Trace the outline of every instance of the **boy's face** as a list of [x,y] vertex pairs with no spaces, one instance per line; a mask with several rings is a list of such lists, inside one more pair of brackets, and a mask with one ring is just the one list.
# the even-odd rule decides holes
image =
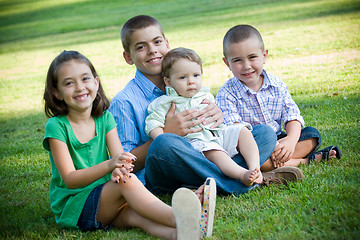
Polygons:
[[230,69],[234,75],[236,77],[244,84],[250,88],[253,89],[254,86],[259,86],[259,84],[262,84],[263,77],[259,75],[263,72],[263,65],[265,64],[268,53],[267,49],[263,51],[257,38],[250,38],[244,41],[230,44],[227,50],[227,57],[223,59],[225,63]]
[[198,63],[185,59],[181,58],[174,63],[171,68],[169,78],[164,77],[165,84],[175,89],[176,92],[181,96],[188,97],[192,97],[199,92],[202,86],[202,76],[201,67]]
[[124,52],[123,55],[125,59],[128,64],[135,64],[136,68],[151,80],[153,77],[157,77],[161,76],[161,65],[163,57],[170,49],[168,42],[163,36],[158,26],[153,25],[148,27],[137,30],[132,34],[131,39],[131,43],[129,48],[130,53]]

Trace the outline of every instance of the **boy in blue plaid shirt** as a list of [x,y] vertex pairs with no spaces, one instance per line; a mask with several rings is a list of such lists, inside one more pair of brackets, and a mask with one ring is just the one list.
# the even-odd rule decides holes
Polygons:
[[228,80],[219,90],[216,97],[216,103],[223,111],[225,123],[231,122],[235,123],[240,122],[247,122],[252,125],[265,124],[271,127],[276,133],[278,137],[277,144],[269,160],[265,162],[261,169],[265,171],[284,166],[297,166],[302,163],[307,164],[317,160],[333,158],[340,158],[341,154],[340,149],[335,146],[331,146],[316,153],[321,143],[321,139],[319,131],[312,127],[304,127],[304,121],[301,115],[298,107],[292,98],[284,82],[279,78],[267,72],[263,67],[266,61],[268,55],[268,51],[265,47],[260,33],[253,27],[248,25],[237,25],[229,30],[226,34],[223,41],[223,47],[224,61],[235,76]]

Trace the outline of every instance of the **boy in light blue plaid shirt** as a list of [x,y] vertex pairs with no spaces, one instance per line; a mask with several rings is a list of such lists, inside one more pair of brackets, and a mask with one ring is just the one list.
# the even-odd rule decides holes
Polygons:
[[262,165],[261,169],[265,171],[284,166],[297,166],[302,163],[308,164],[315,160],[334,158],[340,158],[341,153],[339,148],[335,146],[331,146],[316,153],[321,143],[321,139],[319,131],[312,127],[304,127],[304,121],[301,115],[298,107],[292,98],[284,82],[279,78],[267,72],[263,67],[266,61],[268,55],[268,51],[265,47],[260,33],[253,27],[248,25],[237,25],[229,30],[226,34],[223,40],[223,47],[224,61],[235,76],[228,80],[219,90],[216,97],[216,103],[223,111],[225,123],[247,122],[252,125],[265,124],[271,127],[276,133],[278,137],[277,144],[269,160]]

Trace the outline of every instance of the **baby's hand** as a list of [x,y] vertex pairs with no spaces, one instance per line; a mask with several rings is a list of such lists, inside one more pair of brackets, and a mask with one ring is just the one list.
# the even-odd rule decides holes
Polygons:
[[216,104],[212,102],[208,99],[204,99],[202,102],[202,104],[207,104],[209,105],[201,110],[200,111],[200,117],[199,115],[197,119],[205,119],[207,120],[202,122],[203,125],[207,125],[209,123],[213,123],[211,126],[211,128],[215,128],[224,122],[222,111],[220,109]]

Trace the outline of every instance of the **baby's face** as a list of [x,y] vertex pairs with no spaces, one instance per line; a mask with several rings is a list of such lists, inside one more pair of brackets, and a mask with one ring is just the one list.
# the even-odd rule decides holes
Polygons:
[[185,59],[181,58],[174,63],[171,68],[169,78],[165,78],[165,82],[167,86],[174,88],[177,93],[181,96],[188,97],[192,97],[199,92],[202,86],[202,74],[201,67],[198,63]]

